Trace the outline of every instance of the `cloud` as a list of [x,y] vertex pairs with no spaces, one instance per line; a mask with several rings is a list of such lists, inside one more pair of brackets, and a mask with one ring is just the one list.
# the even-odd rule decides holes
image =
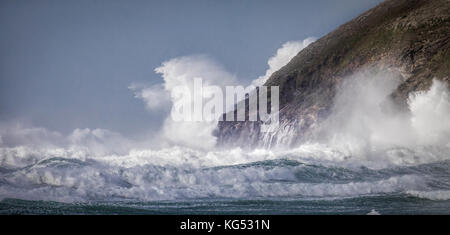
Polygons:
[[316,40],[314,37],[309,37],[301,41],[289,41],[283,44],[281,48],[278,49],[275,55],[271,57],[268,61],[269,68],[266,70],[265,74],[252,81],[252,85],[259,86],[263,85],[272,74],[280,69],[285,65],[296,55],[303,49]]

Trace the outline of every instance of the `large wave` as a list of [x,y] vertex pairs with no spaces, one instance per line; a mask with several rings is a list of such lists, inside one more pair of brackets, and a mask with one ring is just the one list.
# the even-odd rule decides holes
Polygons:
[[32,200],[75,201],[134,200],[142,201],[235,198],[243,199],[270,198],[332,199],[387,194],[399,194],[435,200],[450,200],[450,102],[448,85],[436,80],[428,91],[411,94],[408,103],[410,112],[394,112],[387,98],[399,82],[386,75],[368,78],[359,74],[342,85],[336,97],[333,112],[317,131],[317,136],[293,148],[282,148],[243,150],[239,148],[225,149],[187,147],[182,144],[159,148],[149,148],[141,143],[136,143],[123,137],[119,134],[105,130],[78,129],[68,136],[41,128],[29,128],[19,125],[0,125],[0,199],[15,198]]
[[233,198],[247,199],[270,198],[331,199],[372,195],[404,193],[408,195],[433,199],[447,199],[450,188],[450,177],[448,155],[448,149],[419,148],[415,150],[407,149],[393,149],[381,152],[377,160],[356,156],[351,156],[319,144],[306,144],[295,149],[284,151],[256,150],[249,152],[238,149],[223,151],[211,151],[195,150],[182,147],[175,147],[158,150],[134,150],[125,155],[93,155],[84,151],[61,149],[50,149],[38,151],[25,147],[1,148],[0,193],[2,198],[17,198],[31,200],[49,200],[66,202],[83,201],[97,201],[132,200],[140,201]]

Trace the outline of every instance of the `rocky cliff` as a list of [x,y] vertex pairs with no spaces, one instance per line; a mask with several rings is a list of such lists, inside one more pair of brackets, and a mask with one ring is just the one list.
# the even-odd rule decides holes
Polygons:
[[280,126],[277,131],[269,134],[260,133],[260,123],[247,121],[237,122],[219,122],[218,129],[215,134],[218,138],[219,145],[246,146],[264,145],[271,146],[278,144],[290,145],[303,139],[327,117],[332,106],[337,87],[348,76],[365,67],[388,69],[398,74],[402,82],[391,96],[401,107],[406,107],[406,100],[410,92],[429,89],[433,77],[450,83],[450,0],[387,0],[343,25],[311,44],[297,55],[285,66],[271,75],[265,86],[280,86]]

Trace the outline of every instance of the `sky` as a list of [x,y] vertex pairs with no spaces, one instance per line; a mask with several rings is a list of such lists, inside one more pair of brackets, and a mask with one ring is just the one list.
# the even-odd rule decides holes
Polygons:
[[1,0],[0,8],[0,123],[21,122],[66,134],[77,128],[101,128],[120,133],[126,136],[134,136],[158,131],[164,121],[165,109],[151,109],[133,87],[159,87],[169,75],[154,70],[163,68],[162,64],[175,58],[198,55],[211,61],[213,68],[217,67],[240,84],[247,85],[270,70],[267,61],[288,41],[302,41],[310,37],[319,38],[344,23],[376,5],[381,0],[359,0],[269,1],[261,0],[223,1],[219,0],[163,1],[74,0],[56,1],[41,0],[37,1]]

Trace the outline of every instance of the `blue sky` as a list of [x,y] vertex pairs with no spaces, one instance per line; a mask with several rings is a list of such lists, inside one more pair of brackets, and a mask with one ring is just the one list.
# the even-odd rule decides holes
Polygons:
[[102,128],[116,131],[128,136],[156,130],[160,127],[164,114],[146,109],[142,100],[136,99],[128,87],[133,83],[156,84],[163,82],[161,76],[153,71],[163,62],[176,57],[199,54],[208,55],[245,85],[264,73],[268,67],[267,60],[287,41],[302,40],[308,37],[320,37],[380,2],[372,0],[256,1],[180,1],[120,1],[110,0],[38,1],[2,0],[0,6],[0,122],[21,121],[67,134],[76,128]]

